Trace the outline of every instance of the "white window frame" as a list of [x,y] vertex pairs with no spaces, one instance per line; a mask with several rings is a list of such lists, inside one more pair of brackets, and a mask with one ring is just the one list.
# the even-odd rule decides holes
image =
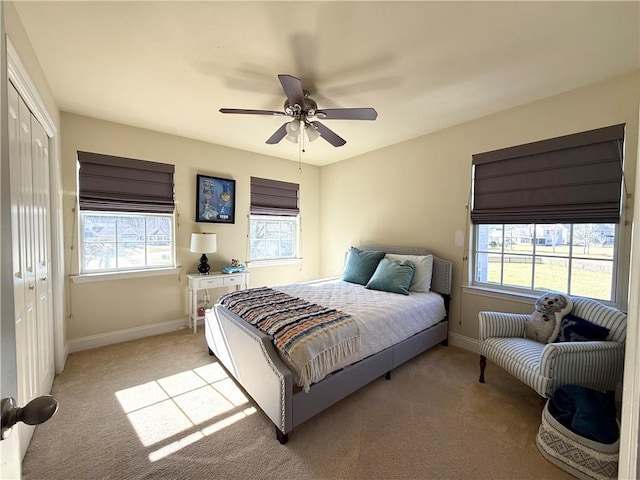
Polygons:
[[[270,215],[248,214],[249,223],[248,228],[248,258],[247,263],[249,267],[255,267],[294,264],[299,264],[302,260],[300,252],[301,224],[300,215],[292,216],[278,216]],[[251,259],[252,243],[255,240],[251,237],[252,227],[252,222],[256,220],[289,221],[294,223],[294,256],[266,258]]]
[[[144,276],[166,273],[175,273],[177,267],[176,262],[176,236],[175,213],[169,214],[130,212],[100,211],[80,210],[79,221],[78,246],[79,245],[78,251],[80,277],[86,277],[86,281],[92,278],[99,279],[119,274],[127,274],[135,276]],[[96,270],[84,270],[84,253],[84,229],[85,215],[89,215],[112,216],[116,217],[120,216],[140,217],[144,218],[153,217],[165,217],[170,219],[171,230],[170,261],[169,265],[149,265],[121,268],[116,268]],[[74,282],[83,281],[75,277]]]
[[[509,285],[504,285],[503,277],[500,284],[496,283],[482,282],[476,280],[478,252],[478,228],[483,225],[477,224],[472,224],[472,237],[473,237],[470,267],[470,272],[471,286],[503,293],[508,295],[511,294],[517,294],[531,296],[540,296],[544,291],[534,289],[535,270],[532,272],[531,283],[531,288],[518,287]],[[597,260],[611,262],[612,266],[611,296],[610,299],[596,299],[607,304],[618,305],[618,264],[621,233],[622,230],[619,224],[615,224],[615,240],[613,246],[612,260]],[[563,258],[568,260],[569,266],[567,286],[567,291],[570,291],[571,285],[571,260],[585,258],[579,254],[573,254],[573,249],[570,245],[570,250],[568,255],[553,255],[554,258]],[[532,262],[535,268],[535,256],[546,257],[550,256],[543,253],[536,253],[536,245],[532,245],[533,253],[528,253],[516,254],[533,258]],[[572,231],[576,223],[568,224]],[[500,254],[505,255],[504,250]]]

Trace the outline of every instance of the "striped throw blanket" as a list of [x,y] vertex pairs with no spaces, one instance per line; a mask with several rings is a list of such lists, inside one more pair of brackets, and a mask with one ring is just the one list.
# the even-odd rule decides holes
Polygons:
[[222,296],[218,303],[247,321],[272,338],[275,346],[289,361],[288,363],[297,369],[298,385],[307,393],[311,384],[320,380],[333,371],[338,363],[358,351],[360,346],[360,332],[355,320],[346,313],[309,302],[266,287],[231,292]]

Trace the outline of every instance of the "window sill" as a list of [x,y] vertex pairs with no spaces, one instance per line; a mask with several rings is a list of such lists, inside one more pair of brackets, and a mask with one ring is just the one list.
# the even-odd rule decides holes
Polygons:
[[[520,292],[480,286],[474,285],[467,285],[461,287],[463,293],[473,295],[526,304],[530,305],[534,305],[536,300],[545,292],[541,292],[538,294],[531,294]],[[595,298],[596,301],[608,306],[622,310],[620,306],[613,302]]]
[[262,260],[251,261],[247,262],[247,268],[264,267],[272,266],[291,265],[301,265],[303,258],[288,258],[284,259]]
[[473,285],[462,286],[462,292],[466,294],[474,295],[492,298],[496,299],[533,305],[539,296],[535,294],[527,294],[523,293]]
[[84,274],[70,276],[71,281],[74,283],[88,283],[135,278],[139,278],[172,275],[178,275],[183,267],[177,266],[179,267],[160,268],[156,269],[116,272]]

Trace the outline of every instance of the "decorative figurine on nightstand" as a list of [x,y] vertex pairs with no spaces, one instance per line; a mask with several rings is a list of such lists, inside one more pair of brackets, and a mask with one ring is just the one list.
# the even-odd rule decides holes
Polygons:
[[230,265],[225,266],[221,268],[221,271],[228,274],[233,273],[237,273],[242,272],[245,270],[245,266],[241,264],[240,264],[238,259],[232,259]]

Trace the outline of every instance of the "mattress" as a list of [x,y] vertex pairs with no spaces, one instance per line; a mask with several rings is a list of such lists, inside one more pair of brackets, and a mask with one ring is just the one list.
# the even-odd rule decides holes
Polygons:
[[336,370],[356,362],[381,351],[414,335],[442,321],[446,315],[443,297],[435,292],[421,293],[412,292],[408,295],[399,294],[367,289],[362,285],[346,282],[335,278],[273,287],[272,288],[307,301],[340,310],[351,315],[359,327],[361,338],[359,351],[336,366]]

